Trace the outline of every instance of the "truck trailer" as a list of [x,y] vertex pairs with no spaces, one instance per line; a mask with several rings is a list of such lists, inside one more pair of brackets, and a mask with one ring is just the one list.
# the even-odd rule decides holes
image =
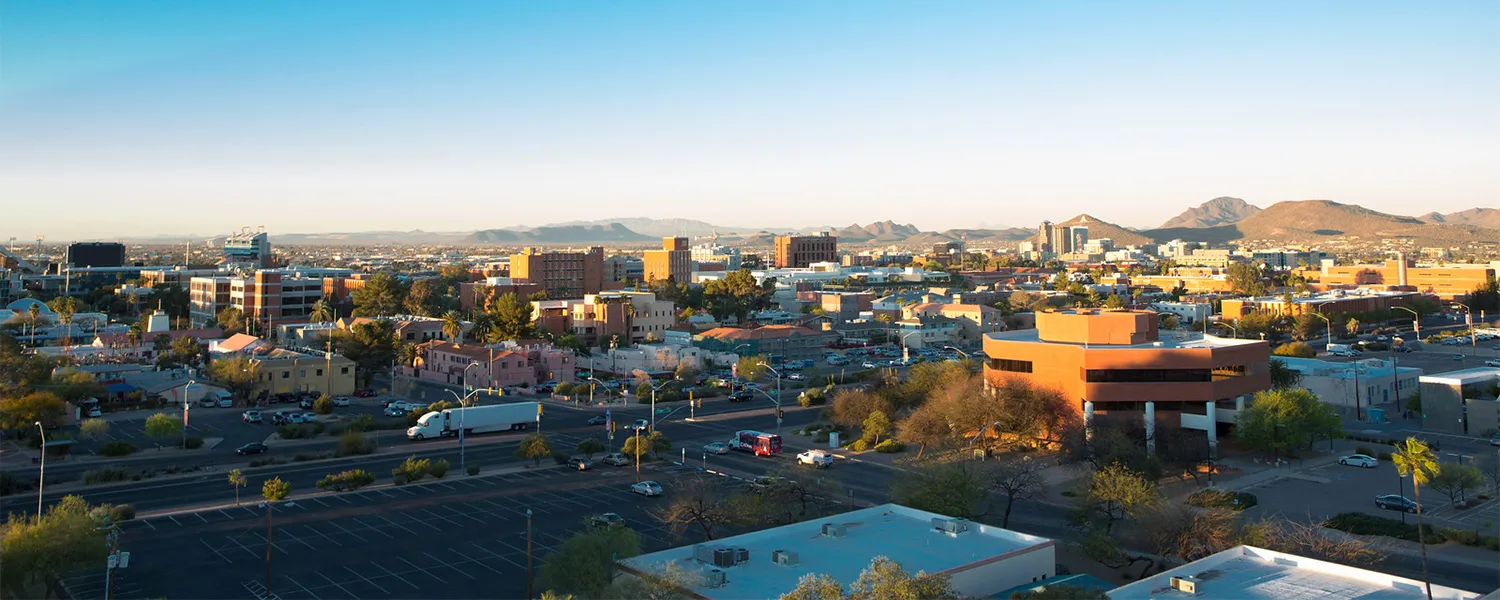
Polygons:
[[460,427],[467,435],[500,431],[515,431],[527,429],[540,418],[540,405],[536,401],[475,407],[446,409],[441,411],[429,412],[418,419],[417,424],[407,430],[408,438],[414,440],[458,435]]

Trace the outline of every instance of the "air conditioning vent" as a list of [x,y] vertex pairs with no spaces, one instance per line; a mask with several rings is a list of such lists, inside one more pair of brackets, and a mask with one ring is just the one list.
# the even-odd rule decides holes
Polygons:
[[697,561],[707,564],[714,564],[714,550],[706,546],[700,544],[693,547],[694,557]]
[[969,525],[968,520],[957,518],[932,518],[931,522],[933,529],[949,535],[956,535],[968,531]]
[[712,564],[718,567],[730,567],[735,565],[735,554],[733,549],[725,548],[719,548],[713,550],[713,559]]
[[1170,582],[1171,588],[1185,594],[1194,595],[1198,595],[1199,580],[1193,577],[1174,577],[1170,577]]
[[709,588],[717,588],[722,587],[727,584],[727,577],[725,572],[720,569],[714,568],[703,571],[703,586]]
[[826,523],[822,525],[822,535],[831,538],[844,538],[847,534],[847,530],[845,526],[831,523]]
[[798,565],[800,561],[797,553],[792,551],[778,549],[772,552],[772,559],[774,564],[785,566],[794,566]]
[[749,550],[745,548],[736,548],[733,550],[734,556],[734,564],[738,565],[749,561]]

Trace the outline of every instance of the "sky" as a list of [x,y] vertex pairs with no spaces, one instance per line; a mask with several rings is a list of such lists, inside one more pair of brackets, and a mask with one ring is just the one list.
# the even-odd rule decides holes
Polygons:
[[1329,199],[1407,216],[1500,204],[1500,2],[1364,2],[810,1],[707,2],[450,0],[446,1],[0,0],[0,237],[59,240],[155,235],[218,235],[252,225],[274,233],[391,230],[460,231],[618,217],[692,218],[727,226],[841,226],[889,219],[926,229],[1031,225],[1087,213],[1125,226],[1154,227],[1186,208],[1223,195],[1266,206],[1282,200]]

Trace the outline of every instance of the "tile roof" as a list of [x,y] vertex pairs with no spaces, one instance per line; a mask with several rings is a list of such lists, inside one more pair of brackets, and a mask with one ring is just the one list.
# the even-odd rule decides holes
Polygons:
[[246,334],[240,333],[234,335],[219,343],[216,347],[222,352],[235,352],[240,351],[253,344],[261,340],[260,338]]

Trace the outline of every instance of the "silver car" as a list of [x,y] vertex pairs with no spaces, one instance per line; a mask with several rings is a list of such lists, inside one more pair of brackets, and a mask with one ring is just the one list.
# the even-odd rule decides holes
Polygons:
[[721,455],[728,454],[730,450],[729,446],[723,442],[713,442],[702,446],[702,451],[709,454]]

